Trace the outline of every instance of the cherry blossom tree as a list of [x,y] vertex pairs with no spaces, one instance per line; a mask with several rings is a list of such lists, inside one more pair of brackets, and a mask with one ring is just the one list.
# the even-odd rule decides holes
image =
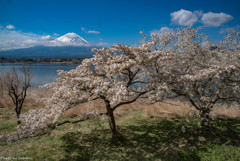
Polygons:
[[239,33],[232,32],[226,36],[225,40],[218,43],[211,43],[205,35],[199,33],[199,28],[193,29],[190,27],[188,28],[175,30],[175,32],[167,33],[159,37],[156,35],[154,36],[158,43],[156,50],[162,50],[163,52],[155,56],[155,70],[150,75],[154,81],[156,88],[164,83],[168,92],[168,97],[170,92],[172,97],[181,97],[187,99],[191,104],[194,107],[200,112],[200,116],[203,124],[207,123],[210,119],[209,115],[215,104],[221,102],[239,102],[240,92],[240,54]]
[[93,58],[85,59],[77,68],[70,71],[58,71],[59,77],[56,82],[45,85],[46,87],[54,92],[53,97],[49,100],[47,100],[48,104],[46,108],[39,110],[31,110],[29,115],[23,116],[22,119],[27,125],[19,127],[20,131],[28,129],[32,136],[37,132],[43,131],[43,128],[51,124],[55,124],[62,113],[76,104],[93,100],[102,99],[105,103],[107,117],[108,115],[110,128],[113,137],[117,138],[121,137],[117,129],[114,115],[114,111],[122,105],[131,103],[150,92],[152,89],[152,85],[148,83],[150,82],[146,76],[146,72],[144,66],[150,59],[148,59],[150,51],[148,49],[151,44],[145,44],[138,47],[132,47],[124,45],[116,45],[109,49],[105,48],[101,49],[93,49],[96,54]]

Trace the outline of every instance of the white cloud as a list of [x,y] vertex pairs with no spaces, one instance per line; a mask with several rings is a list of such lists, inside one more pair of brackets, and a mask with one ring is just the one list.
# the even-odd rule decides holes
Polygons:
[[9,30],[3,29],[5,30],[0,30],[0,50],[6,50],[22,48],[30,47],[36,45],[36,44],[38,41],[39,35],[30,33],[24,33],[19,31]]
[[109,46],[110,44],[106,42],[100,42],[95,45],[99,46]]
[[202,11],[196,10],[194,12],[182,9],[178,11],[176,11],[170,14],[171,16],[171,20],[172,24],[182,25],[183,26],[187,26],[195,23],[198,22],[200,17],[201,17],[201,24],[202,22],[205,26],[209,26],[218,27],[227,22],[233,19],[234,18],[230,15],[222,12],[220,13],[216,13],[210,12],[206,13],[202,13]]
[[185,26],[186,26],[196,23],[198,20],[199,16],[201,16],[202,12],[200,11],[195,11],[193,12],[182,9],[181,10],[174,12],[170,14],[171,16],[171,22],[174,24]]
[[0,29],[0,50],[9,50],[23,48],[27,48],[35,46],[44,45],[48,46],[51,45],[51,40],[53,40],[53,38],[49,35],[40,35],[32,33],[26,33],[19,31],[2,29],[1,31]]
[[201,17],[203,14],[202,10],[195,10],[193,13],[199,17]]
[[59,34],[55,33],[52,35],[57,36],[61,36]]
[[6,29],[11,29],[9,30],[14,29],[15,29],[15,26],[14,26],[10,24],[6,26]]
[[46,36],[41,36],[40,39],[43,40],[53,40],[53,38],[49,35],[44,35]]
[[170,28],[166,27],[163,27],[158,30],[157,29],[150,31],[151,36],[152,35],[156,35],[155,34],[161,35],[165,33],[168,33],[174,31]]
[[82,32],[83,31],[85,31],[87,30],[83,27],[81,27]]
[[93,30],[89,30],[83,27],[81,27],[81,30],[86,33],[89,34],[100,34],[100,32],[98,31]]
[[89,30],[86,32],[89,34],[100,34],[100,32],[99,31]]
[[201,19],[202,23],[207,26],[209,26],[218,27],[227,22],[233,19],[233,17],[231,15],[223,13],[224,12],[219,13],[207,12],[209,13],[204,13]]

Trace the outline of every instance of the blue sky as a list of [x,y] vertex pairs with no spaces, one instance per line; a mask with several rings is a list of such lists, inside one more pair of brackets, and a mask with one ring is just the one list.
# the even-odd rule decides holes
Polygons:
[[213,40],[221,40],[223,37],[227,28],[240,31],[240,0],[153,0],[94,0],[89,0],[85,1],[79,0],[0,0],[0,50],[11,49],[11,46],[20,47],[28,47],[28,45],[37,44],[39,40],[42,36],[56,38],[70,32],[73,32],[81,36],[88,41],[94,44],[104,45],[108,47],[116,43],[131,45],[140,40],[141,36],[138,31],[143,30],[147,34],[158,32],[167,32],[172,29],[180,27],[184,27],[194,23],[194,27],[201,26],[206,26],[203,32],[210,36]]

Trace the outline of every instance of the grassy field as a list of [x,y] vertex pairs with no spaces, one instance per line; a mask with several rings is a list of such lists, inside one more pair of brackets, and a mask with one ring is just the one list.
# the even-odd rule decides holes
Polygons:
[[[143,109],[134,109],[132,110],[123,112],[116,119],[119,130],[126,140],[120,142],[112,139],[107,123],[105,122],[100,126],[92,126],[94,121],[90,120],[75,124],[67,124],[57,127],[51,134],[18,141],[10,144],[0,144],[0,160],[11,159],[9,160],[20,159],[29,159],[42,161],[43,160],[105,160],[171,160],[189,160],[207,160],[211,161],[216,160],[224,160],[240,161],[240,118],[220,117],[214,121],[211,121],[211,127],[197,127],[198,120],[190,119],[188,124],[185,116],[179,117],[149,117]],[[0,135],[16,131],[16,119],[14,119],[14,113],[5,108],[0,108]],[[66,120],[75,120],[78,118],[63,118],[60,122]],[[181,131],[183,126],[185,127],[185,132]]]

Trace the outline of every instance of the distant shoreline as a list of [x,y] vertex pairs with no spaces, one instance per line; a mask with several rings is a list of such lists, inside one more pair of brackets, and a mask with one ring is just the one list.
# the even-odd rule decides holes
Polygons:
[[12,63],[16,63],[17,65],[17,63],[28,64],[81,64],[81,62],[0,62],[0,64],[6,64],[10,63],[8,64]]
[[7,63],[42,63],[59,64],[81,64],[83,59],[84,58],[0,58],[0,64]]

